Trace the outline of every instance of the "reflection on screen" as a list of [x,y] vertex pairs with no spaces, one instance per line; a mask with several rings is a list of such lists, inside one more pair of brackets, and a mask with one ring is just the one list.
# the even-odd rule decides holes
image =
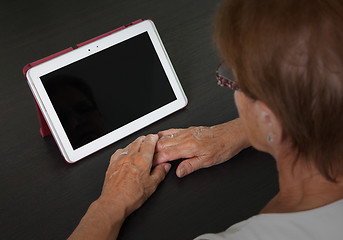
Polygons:
[[76,149],[134,120],[175,100],[177,100],[152,44],[147,32],[145,32],[121,43],[74,63],[57,70],[41,77],[42,82],[73,148]]

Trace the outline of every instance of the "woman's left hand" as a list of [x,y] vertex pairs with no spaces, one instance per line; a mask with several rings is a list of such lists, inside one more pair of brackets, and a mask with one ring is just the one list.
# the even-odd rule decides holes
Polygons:
[[225,123],[210,127],[192,127],[185,129],[171,129],[160,132],[158,134],[160,138],[157,144],[154,159],[154,164],[158,164],[179,159],[184,159],[179,165],[176,172],[178,177],[183,177],[199,169],[216,165],[224,162],[231,158],[245,148],[247,148],[250,144],[245,133],[241,120],[239,118]]
[[138,138],[124,149],[119,149],[112,155],[105,179],[101,196],[98,201],[106,205],[106,210],[117,209],[120,205],[125,211],[125,217],[126,217],[143,204],[152,194],[156,189],[160,182],[163,180],[170,169],[171,165],[169,164],[161,164],[152,169],[152,162],[156,144],[158,140],[158,135],[149,135],[145,137],[143,136]]

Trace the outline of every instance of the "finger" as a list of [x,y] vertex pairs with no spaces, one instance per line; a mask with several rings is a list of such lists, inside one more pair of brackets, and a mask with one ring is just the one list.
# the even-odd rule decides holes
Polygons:
[[156,135],[151,134],[146,137],[141,145],[140,150],[140,151],[145,159],[146,160],[151,164],[154,155],[155,149],[155,147],[158,140],[158,136]]
[[138,152],[139,152],[140,148],[142,143],[146,137],[145,136],[141,136],[139,137],[134,141],[128,145],[125,149],[128,150],[128,153],[131,154]]
[[169,134],[160,137],[158,141],[156,146],[156,150],[157,152],[161,151],[166,148],[169,147],[179,144],[180,144],[181,141],[185,141],[185,139],[189,138],[189,136],[191,135],[187,134],[187,131],[183,129],[176,129],[174,132],[174,129],[173,129],[165,131]]
[[[149,174],[152,164],[152,159],[153,161],[155,150],[157,140],[158,142],[158,137],[156,134],[154,135],[151,134],[147,136],[141,146],[140,152],[142,155],[143,159],[147,162],[149,171]],[[148,172],[147,173],[148,175]]]
[[183,158],[191,158],[195,156],[194,148],[190,145],[192,144],[185,142],[187,143],[180,143],[173,146],[167,147],[158,152],[155,153],[153,164],[155,165],[170,161],[171,161]]
[[178,167],[176,171],[177,176],[180,178],[181,178],[197,170],[208,166],[204,164],[204,161],[202,161],[201,157],[195,157],[193,158],[187,159],[181,162]]
[[152,188],[148,190],[151,191],[147,194],[151,195],[156,189],[159,184],[163,181],[165,177],[168,173],[170,171],[171,165],[172,164],[166,163],[165,164],[161,164],[155,167],[153,170],[151,174],[151,180]]
[[169,129],[167,130],[166,130],[158,132],[159,139],[160,138],[164,136],[169,136],[173,134],[174,135],[178,133],[184,129]]
[[108,165],[111,165],[119,159],[120,159],[121,156],[124,156],[130,153],[136,152],[138,151],[142,141],[144,140],[145,136],[141,136],[136,139],[136,140],[131,143],[126,147],[123,149],[117,149],[115,153],[111,156],[110,160],[110,164]]

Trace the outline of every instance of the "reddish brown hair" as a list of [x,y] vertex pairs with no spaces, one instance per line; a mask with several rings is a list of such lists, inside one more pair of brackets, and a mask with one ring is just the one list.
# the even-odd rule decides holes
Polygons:
[[343,175],[343,30],[343,1],[338,0],[228,0],[221,5],[216,16],[215,25],[215,38],[222,56],[231,68],[235,70],[237,81],[242,91],[249,97],[263,101],[270,107],[281,123],[284,132],[283,137],[290,139],[300,155],[313,162],[322,174],[329,180],[334,181],[338,175]]

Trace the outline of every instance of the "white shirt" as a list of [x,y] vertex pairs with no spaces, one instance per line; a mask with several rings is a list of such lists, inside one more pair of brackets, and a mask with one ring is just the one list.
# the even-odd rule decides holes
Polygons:
[[244,221],[238,223],[232,226],[225,231],[217,234],[205,234],[198,237],[194,240],[253,240],[251,239],[258,240],[308,240],[343,240],[343,199],[322,207],[311,210],[293,213],[269,214],[262,214],[254,216]]

